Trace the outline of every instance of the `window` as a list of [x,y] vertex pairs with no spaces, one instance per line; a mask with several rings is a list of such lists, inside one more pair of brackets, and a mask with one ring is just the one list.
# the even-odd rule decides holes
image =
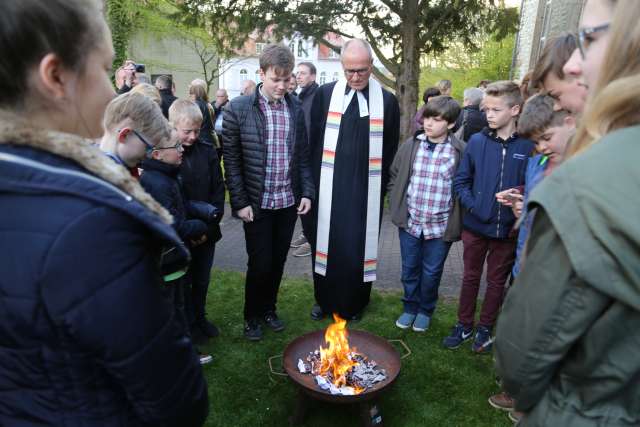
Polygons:
[[266,45],[266,43],[256,43],[256,54],[259,55],[261,54]]
[[306,43],[302,40],[298,40],[297,56],[303,58],[308,58],[309,55],[307,50],[306,47]]
[[289,48],[294,55],[295,55],[295,40],[291,40],[288,45]]
[[260,76],[259,69],[255,71],[254,76],[254,80],[256,84],[261,82]]
[[339,59],[339,53],[335,51],[332,49],[329,50],[328,58],[333,59]]
[[338,81],[340,76],[338,72],[334,72],[333,74],[333,78],[332,81]]
[[248,73],[246,69],[241,69],[239,73],[240,77],[240,81],[243,82],[241,81],[247,80],[248,76]]
[[326,71],[325,73],[324,71],[320,73],[319,84],[322,85],[326,83]]

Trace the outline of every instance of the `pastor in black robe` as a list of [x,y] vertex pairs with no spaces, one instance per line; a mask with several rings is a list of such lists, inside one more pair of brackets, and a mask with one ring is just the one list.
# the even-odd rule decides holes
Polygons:
[[[313,273],[315,298],[325,313],[337,313],[347,319],[360,314],[369,301],[372,282],[363,282],[368,186],[369,126],[369,116],[360,117],[357,96],[354,96],[342,117],[336,151],[333,179],[332,204],[326,276]],[[320,172],[326,121],[332,92],[336,82],[321,86],[316,92],[311,109],[309,139],[312,170],[317,194],[319,194]],[[383,89],[384,117],[380,215],[382,219],[383,202],[389,178],[389,170],[399,143],[399,105],[394,95]],[[314,264],[317,229],[318,207],[315,203],[312,210],[303,220],[306,235],[312,246]],[[362,92],[368,103],[369,95],[367,86]]]

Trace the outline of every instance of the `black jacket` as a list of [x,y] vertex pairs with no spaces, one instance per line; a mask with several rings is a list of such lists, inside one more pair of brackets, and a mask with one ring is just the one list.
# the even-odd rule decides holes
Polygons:
[[[202,201],[214,206],[219,213],[214,222],[209,223],[208,239],[215,241],[221,240],[221,233],[219,224],[224,211],[225,189],[219,160],[213,146],[199,140],[189,147],[184,146],[183,160],[180,169],[180,175],[182,179],[182,188],[185,201],[188,207],[192,201]],[[193,218],[193,209],[187,209]]]
[[141,184],[149,194],[172,214],[174,221],[173,225],[178,234],[183,241],[187,242],[191,239],[197,239],[207,232],[207,226],[202,220],[196,219],[187,219],[187,211],[178,179],[178,174],[181,167],[168,164],[158,160],[152,159],[145,159],[142,163],[142,167],[144,171],[140,179]]
[[[223,136],[224,164],[226,181],[229,192],[232,209],[236,211],[250,205],[256,218],[260,215],[260,207],[264,189],[266,157],[267,149],[264,136],[265,126],[265,118],[259,106],[260,84],[253,95],[236,97],[228,105],[225,111],[223,125]],[[298,101],[286,93],[285,98],[289,111],[291,120],[289,139],[291,145],[290,174],[292,189],[297,203],[302,196],[314,201],[315,191],[309,161],[309,153],[303,115]]]
[[198,106],[202,114],[203,118],[202,124],[200,130],[200,140],[213,146],[215,145],[213,134],[214,130],[214,118],[212,112],[213,108],[211,108],[210,104],[202,99],[195,100],[195,102]]
[[300,101],[304,116],[307,135],[309,135],[310,123],[310,117],[311,107],[314,95],[319,86],[317,83],[313,82],[310,86],[304,87],[298,95],[298,100]]
[[[23,128],[9,133],[4,122],[0,127],[0,243],[2,277],[0,286],[0,426],[96,426],[107,427],[178,426],[201,426],[208,410],[206,385],[196,352],[161,291],[162,279],[159,263],[160,248],[163,244],[182,245],[171,226],[149,207],[156,204],[122,168],[78,137]],[[91,164],[105,179],[89,171],[81,163]]]
[[162,89],[159,90],[161,98],[161,109],[164,116],[168,119],[168,111],[173,102],[178,99],[178,98],[173,95],[171,89]]
[[456,125],[453,131],[454,132],[462,126],[464,126],[464,129],[462,138],[464,142],[468,142],[472,135],[481,131],[488,126],[485,113],[479,110],[479,106],[467,106],[462,108],[456,121]]

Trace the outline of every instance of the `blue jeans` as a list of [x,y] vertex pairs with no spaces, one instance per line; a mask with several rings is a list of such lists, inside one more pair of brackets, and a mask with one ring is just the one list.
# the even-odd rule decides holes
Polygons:
[[450,242],[445,242],[440,238],[426,240],[422,238],[416,238],[400,227],[399,234],[402,263],[402,275],[401,279],[404,289],[404,299],[403,297],[404,312],[412,314],[421,313],[432,317],[438,298],[438,290],[445,263],[451,244]]

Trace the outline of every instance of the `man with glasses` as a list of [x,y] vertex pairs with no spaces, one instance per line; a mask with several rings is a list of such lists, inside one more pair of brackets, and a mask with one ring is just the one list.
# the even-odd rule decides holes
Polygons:
[[353,39],[344,44],[341,55],[344,79],[321,86],[315,93],[310,112],[310,145],[313,173],[319,199],[305,223],[305,234],[310,240],[313,250],[314,285],[317,304],[312,309],[311,318],[318,320],[328,313],[337,313],[346,319],[357,320],[369,301],[371,285],[376,278],[378,235],[382,210],[382,203],[389,178],[388,172],[398,146],[399,138],[399,106],[395,97],[370,76],[373,70],[373,57],[370,45],[365,40]]
[[143,158],[148,157],[154,149],[154,146],[141,132],[137,131],[130,126],[124,126],[116,131],[116,136],[115,140],[110,138],[103,138],[100,143],[100,149],[109,157],[117,163],[128,169],[132,176],[139,178],[138,167]]

